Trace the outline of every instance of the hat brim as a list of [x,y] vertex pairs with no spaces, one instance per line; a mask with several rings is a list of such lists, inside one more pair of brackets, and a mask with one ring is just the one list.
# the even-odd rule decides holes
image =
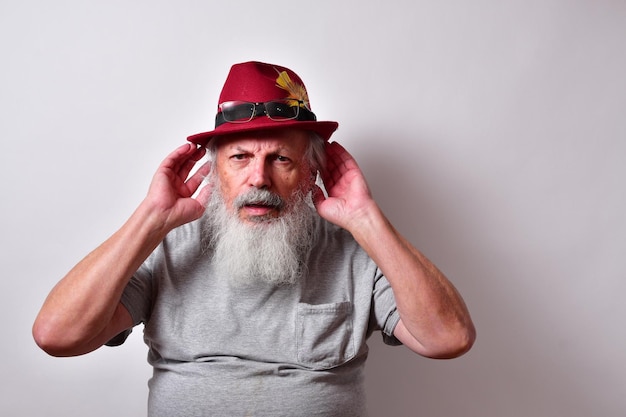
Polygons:
[[294,120],[279,122],[274,121],[266,117],[259,117],[247,123],[224,123],[212,131],[195,134],[188,137],[188,141],[197,145],[204,146],[214,137],[234,134],[244,132],[273,130],[291,128],[313,131],[326,141],[328,141],[332,134],[338,127],[338,123],[331,121],[302,121]]

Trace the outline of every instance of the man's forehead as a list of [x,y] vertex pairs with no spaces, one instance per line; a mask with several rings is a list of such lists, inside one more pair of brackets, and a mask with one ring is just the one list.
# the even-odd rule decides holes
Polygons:
[[216,143],[218,151],[221,149],[239,149],[248,151],[275,150],[281,150],[286,149],[296,151],[304,151],[310,136],[306,131],[298,130],[278,130],[275,132],[249,132],[220,137]]

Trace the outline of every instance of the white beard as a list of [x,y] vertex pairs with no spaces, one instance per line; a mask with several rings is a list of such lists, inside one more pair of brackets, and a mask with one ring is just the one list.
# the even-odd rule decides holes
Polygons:
[[[248,193],[238,197],[233,204],[233,212],[229,212],[219,191],[219,186],[215,186],[205,214],[205,227],[208,249],[213,251],[213,260],[219,271],[237,283],[250,283],[261,282],[276,285],[288,285],[296,283],[305,270],[309,253],[317,239],[314,226],[316,213],[312,205],[310,194],[296,193],[286,202],[276,195],[266,190],[253,189]],[[253,223],[243,222],[237,212],[238,203],[264,200],[281,205],[280,215],[274,218],[260,217]]]

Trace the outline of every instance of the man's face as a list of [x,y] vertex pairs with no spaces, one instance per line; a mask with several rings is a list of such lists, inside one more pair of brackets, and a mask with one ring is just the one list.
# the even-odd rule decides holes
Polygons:
[[307,132],[300,130],[274,130],[276,131],[243,133],[221,138],[217,141],[216,168],[222,195],[227,209],[236,214],[245,222],[255,222],[261,219],[280,217],[285,208],[267,203],[247,203],[238,209],[234,203],[237,197],[252,189],[266,189],[278,195],[286,202],[290,202],[295,191],[308,191],[314,185],[314,175],[308,162],[304,156],[310,139]]

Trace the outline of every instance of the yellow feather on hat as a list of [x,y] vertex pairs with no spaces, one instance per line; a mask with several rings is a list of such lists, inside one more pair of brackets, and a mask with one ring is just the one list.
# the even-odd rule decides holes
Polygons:
[[290,77],[286,71],[281,72],[276,69],[279,75],[276,80],[276,86],[290,93],[286,100],[293,99],[293,102],[288,103],[291,106],[298,106],[299,104],[297,100],[301,101],[308,109],[309,101],[307,91],[303,85],[293,82]]

